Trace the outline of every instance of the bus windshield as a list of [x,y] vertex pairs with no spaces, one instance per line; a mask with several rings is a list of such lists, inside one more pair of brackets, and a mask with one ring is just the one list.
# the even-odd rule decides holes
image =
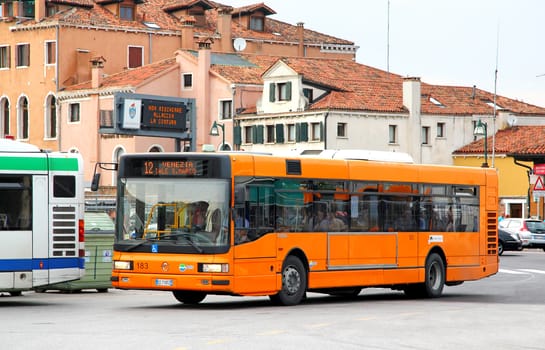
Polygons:
[[228,227],[229,199],[229,181],[218,179],[161,179],[125,178],[120,180],[121,189],[118,212],[120,216],[121,230],[118,230],[118,240],[166,241],[170,244],[192,246],[200,252],[200,247],[225,246],[229,243]]

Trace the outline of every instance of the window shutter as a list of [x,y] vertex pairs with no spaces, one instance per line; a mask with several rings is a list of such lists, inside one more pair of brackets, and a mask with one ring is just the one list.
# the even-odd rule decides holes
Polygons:
[[320,122],[320,141],[323,141],[324,139],[324,133],[325,131],[323,126],[323,122]]
[[275,125],[276,129],[276,143],[284,143],[284,125],[282,124],[277,124]]
[[286,85],[286,98],[288,101],[291,100],[292,83],[291,82],[287,82]]
[[257,136],[256,134],[256,139],[255,143],[262,144],[264,143],[264,126],[262,125],[258,125],[256,130]]
[[252,134],[251,139],[252,143],[255,144],[257,140],[257,128],[254,124],[251,128],[251,136]]
[[296,142],[300,142],[301,140],[301,123],[296,123],[295,126],[296,130],[295,131],[295,138]]
[[240,125],[236,125],[234,128],[233,133],[234,131],[234,144],[239,146],[242,144],[241,131],[241,127]]
[[301,123],[301,128],[300,126],[301,131],[300,132],[301,134],[300,141],[307,142],[308,140],[308,123],[304,122],[305,123]]
[[274,83],[270,83],[269,98],[270,102],[275,102],[275,85]]

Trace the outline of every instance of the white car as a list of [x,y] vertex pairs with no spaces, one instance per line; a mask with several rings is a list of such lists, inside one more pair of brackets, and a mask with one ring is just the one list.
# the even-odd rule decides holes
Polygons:
[[505,218],[499,222],[499,227],[505,229],[506,231],[518,234],[522,241],[524,248],[542,248],[545,252],[545,224],[543,221],[535,219],[513,218]]

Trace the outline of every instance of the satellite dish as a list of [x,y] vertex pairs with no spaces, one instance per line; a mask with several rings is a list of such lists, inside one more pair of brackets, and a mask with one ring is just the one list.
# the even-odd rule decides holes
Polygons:
[[510,116],[507,121],[509,126],[512,127],[516,125],[517,119],[515,116]]
[[243,51],[246,47],[246,40],[242,38],[236,38],[233,43],[233,45],[234,49],[238,52]]

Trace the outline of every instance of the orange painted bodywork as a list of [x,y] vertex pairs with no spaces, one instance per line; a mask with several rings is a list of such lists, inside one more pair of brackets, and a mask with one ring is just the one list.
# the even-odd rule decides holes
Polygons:
[[[234,246],[225,254],[217,255],[194,254],[190,255],[114,252],[114,260],[134,261],[135,271],[113,271],[114,287],[125,289],[136,289],[193,290],[216,294],[251,295],[269,295],[277,293],[282,287],[282,265],[287,255],[297,252],[303,256],[308,270],[308,289],[359,286],[386,286],[423,282],[425,276],[424,265],[429,252],[436,248],[444,254],[446,262],[446,282],[455,282],[480,279],[498,272],[497,239],[493,242],[495,232],[487,218],[493,217],[495,223],[497,204],[497,175],[493,169],[391,164],[366,162],[349,162],[342,160],[328,160],[325,167],[323,159],[306,159],[302,162],[303,178],[323,178],[357,180],[379,180],[397,182],[454,183],[479,186],[481,193],[480,218],[480,230],[476,232],[284,232],[268,233],[254,241]],[[260,156],[235,154],[230,156],[232,161],[232,176],[255,176],[286,177],[284,170],[285,159],[266,156],[268,161],[256,161]],[[213,263],[229,263],[229,272],[209,274],[196,272],[196,266],[200,263]],[[158,285],[157,280],[172,280],[172,285],[164,286]],[[164,263],[168,263],[169,270],[164,272]]]

